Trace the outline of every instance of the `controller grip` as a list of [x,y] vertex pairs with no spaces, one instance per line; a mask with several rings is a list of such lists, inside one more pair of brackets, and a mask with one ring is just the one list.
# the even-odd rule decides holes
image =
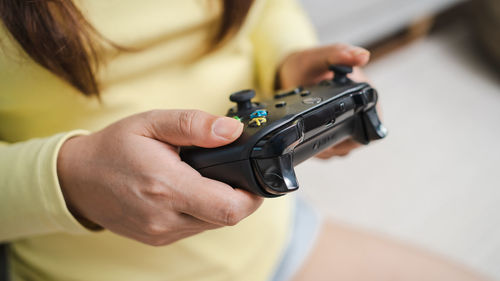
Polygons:
[[264,197],[275,197],[280,196],[267,192],[265,189],[261,188],[261,184],[258,180],[257,172],[255,168],[255,164],[248,156],[244,157],[245,153],[244,147],[240,143],[240,138],[235,142],[225,146],[211,149],[192,146],[185,147],[181,147],[179,153],[181,159],[186,163],[199,172],[202,176],[225,183],[234,188],[239,188]]
[[254,166],[249,160],[240,160],[242,161],[229,162],[203,168],[197,169],[202,176],[226,183],[232,187],[242,189],[263,197],[268,197],[268,198],[281,196],[283,194],[276,194],[270,193],[260,187],[261,183],[257,180],[261,177],[256,176]]

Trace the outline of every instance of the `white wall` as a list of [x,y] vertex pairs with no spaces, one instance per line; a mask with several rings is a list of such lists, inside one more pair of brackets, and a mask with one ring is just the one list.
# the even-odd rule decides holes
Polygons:
[[440,11],[462,0],[349,0],[300,0],[302,4],[309,14],[313,23],[316,27],[318,31],[320,39],[323,43],[327,43],[344,42],[354,44],[363,45],[374,41],[397,30],[420,17]]

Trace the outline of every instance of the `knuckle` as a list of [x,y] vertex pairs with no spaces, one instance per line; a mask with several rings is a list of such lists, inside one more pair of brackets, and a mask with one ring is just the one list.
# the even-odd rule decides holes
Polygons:
[[190,212],[191,210],[195,210],[198,208],[197,203],[192,200],[187,196],[181,192],[177,191],[174,191],[175,195],[174,196],[170,196],[171,208],[176,210],[180,212]]
[[169,191],[164,184],[158,182],[154,180],[147,180],[148,183],[147,183],[142,191],[149,195],[166,197],[170,198]]
[[155,236],[162,235],[168,232],[168,228],[164,225],[159,223],[155,220],[154,221],[150,221],[144,226],[143,231],[149,236]]
[[231,226],[233,226],[240,222],[243,218],[243,214],[239,209],[235,207],[237,205],[232,203],[228,204],[227,205],[224,209],[224,225]]
[[186,136],[192,135],[193,131],[193,127],[195,116],[197,115],[196,110],[191,110],[187,111],[181,111],[179,114],[178,123],[178,127],[177,125],[179,132],[183,135],[188,135]]
[[151,185],[149,185],[146,190],[148,194],[152,195],[156,195],[161,196],[165,195],[165,188],[162,186],[155,184]]

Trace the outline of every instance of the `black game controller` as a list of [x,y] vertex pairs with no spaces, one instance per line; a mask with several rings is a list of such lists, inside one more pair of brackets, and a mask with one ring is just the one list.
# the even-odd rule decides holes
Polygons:
[[182,159],[206,177],[211,178],[265,197],[276,197],[295,190],[299,187],[294,170],[295,166],[325,149],[346,139],[351,138],[362,144],[367,144],[372,140],[384,138],[388,132],[380,121],[376,112],[377,92],[366,83],[355,83],[346,76],[353,71],[350,66],[332,65],[329,69],[334,72],[334,80],[325,80],[314,86],[308,87],[298,87],[294,89],[277,93],[273,99],[251,102],[256,93],[252,90],[245,90],[231,94],[230,100],[237,103],[236,107],[230,109],[227,115],[240,120],[244,123],[243,133],[236,141],[228,145],[211,149],[196,147],[182,147],[180,153]]

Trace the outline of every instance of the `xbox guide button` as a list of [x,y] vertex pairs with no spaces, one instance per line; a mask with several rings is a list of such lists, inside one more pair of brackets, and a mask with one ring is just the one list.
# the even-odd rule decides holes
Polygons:
[[309,97],[304,99],[303,98],[302,102],[307,105],[311,105],[320,103],[322,100],[322,98],[320,97]]

